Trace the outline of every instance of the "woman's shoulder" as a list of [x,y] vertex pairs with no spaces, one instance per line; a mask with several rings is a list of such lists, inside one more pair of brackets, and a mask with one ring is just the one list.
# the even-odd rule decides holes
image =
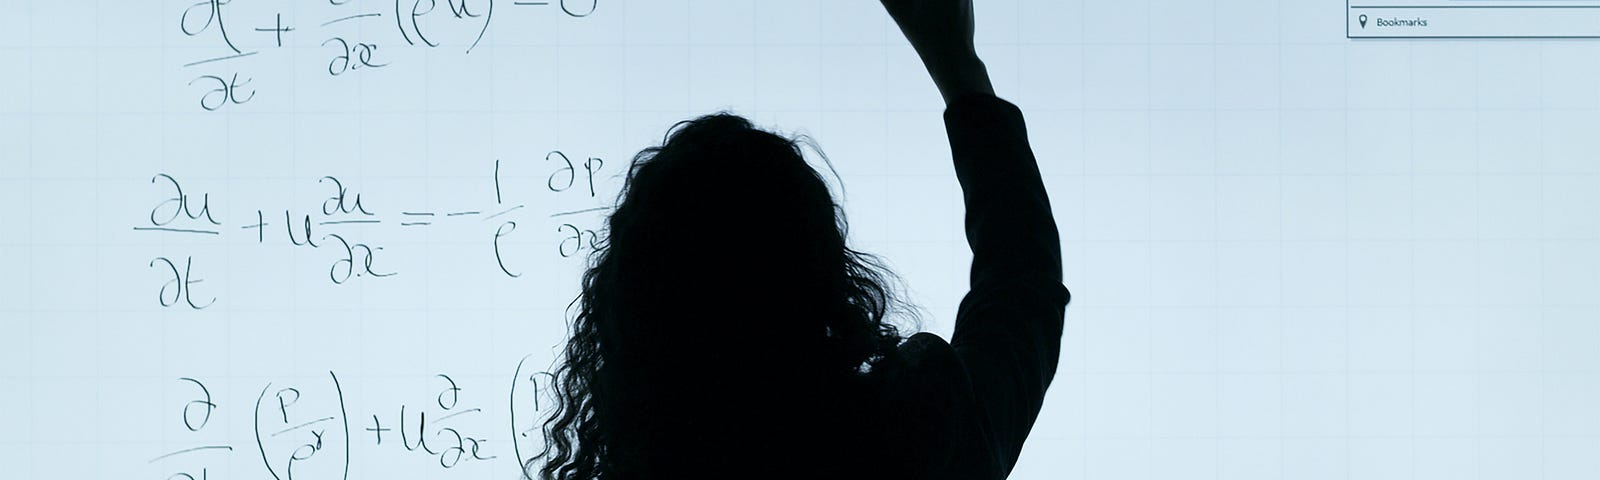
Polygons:
[[879,420],[887,423],[883,431],[889,444],[902,446],[908,456],[900,459],[904,471],[922,471],[920,478],[989,478],[996,464],[983,421],[980,416],[971,382],[950,344],[937,334],[924,332],[913,335],[901,343],[896,355],[885,359],[874,372],[879,390]]
[[919,332],[907,338],[898,348],[897,355],[891,363],[902,372],[922,374],[931,373],[948,373],[952,370],[961,368],[950,344],[943,338],[931,332]]
[[901,343],[895,354],[885,359],[874,371],[883,390],[883,396],[892,401],[906,401],[912,403],[911,408],[948,409],[966,407],[962,403],[974,400],[972,385],[965,370],[950,344],[946,340],[934,333],[920,332],[909,337]]

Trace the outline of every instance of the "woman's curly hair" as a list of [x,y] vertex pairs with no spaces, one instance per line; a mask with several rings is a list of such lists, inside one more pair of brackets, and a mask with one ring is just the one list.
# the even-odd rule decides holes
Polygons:
[[[898,281],[876,257],[846,247],[847,223],[821,175],[805,161],[801,146],[813,146],[805,136],[786,138],[754,127],[748,119],[721,112],[676,124],[660,146],[647,148],[634,157],[614,211],[608,217],[605,241],[590,255],[564,355],[554,373],[555,410],[544,424],[545,450],[522,467],[526,476],[546,480],[626,479],[657,472],[665,460],[652,455],[666,442],[683,441],[683,431],[694,430],[701,442],[731,431],[711,428],[709,418],[765,402],[739,396],[766,377],[835,379],[828,386],[862,384],[877,363],[892,357],[903,338],[888,316],[912,312],[895,294]],[[819,393],[840,404],[859,402],[839,388]],[[786,362],[797,364],[767,376],[759,370]]]

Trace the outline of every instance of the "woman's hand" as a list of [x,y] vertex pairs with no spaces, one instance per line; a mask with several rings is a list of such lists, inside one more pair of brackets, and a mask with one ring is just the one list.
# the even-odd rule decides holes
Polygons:
[[993,88],[984,65],[976,53],[973,42],[974,20],[971,0],[880,0],[920,57],[947,104],[963,94],[974,93],[993,94]]

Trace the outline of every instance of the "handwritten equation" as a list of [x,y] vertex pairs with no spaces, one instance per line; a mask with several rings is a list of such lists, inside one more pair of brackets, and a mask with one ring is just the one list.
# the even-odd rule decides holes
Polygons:
[[[329,77],[341,77],[391,66],[390,47],[436,49],[447,44],[444,40],[454,33],[467,38],[453,39],[465,44],[462,54],[471,54],[483,41],[498,18],[496,4],[512,7],[515,13],[533,13],[537,10],[573,18],[584,18],[596,13],[600,0],[382,0],[378,1],[330,0],[317,2],[322,8],[307,9],[318,19],[301,25],[292,19],[285,21],[283,7],[290,7],[289,13],[307,14],[299,8],[268,0],[202,0],[187,6],[178,15],[177,27],[184,36],[205,47],[208,54],[181,65],[186,70],[196,72],[187,85],[198,92],[198,106],[208,112],[249,103],[257,98],[256,76],[250,67],[237,65],[240,59],[285,49],[286,38],[292,46],[296,35],[315,35],[313,42],[324,53],[312,56]],[[296,52],[295,60],[305,56]]]
[[[319,210],[307,211],[257,208],[249,219],[231,224],[218,216],[216,206],[222,197],[186,186],[176,174],[157,173],[149,180],[157,192],[147,216],[131,229],[141,234],[196,237],[245,236],[250,243],[325,253],[328,265],[321,279],[337,286],[357,281],[376,281],[403,274],[384,260],[396,252],[387,251],[381,238],[363,238],[361,233],[372,234],[371,230],[351,231],[359,226],[392,225],[401,231],[434,228],[468,228],[483,240],[482,247],[492,252],[494,263],[483,267],[496,274],[519,279],[524,273],[523,267],[507,258],[514,237],[528,234],[528,203],[512,201],[512,194],[526,189],[508,187],[502,176],[503,162],[496,160],[482,182],[494,192],[495,204],[442,211],[389,207],[392,203],[366,195],[356,180],[325,176],[313,180],[322,191]],[[217,304],[218,298],[202,286],[209,259],[188,255],[162,255],[154,256],[147,265],[157,272],[159,285],[152,285],[160,307],[202,310]],[[575,158],[559,150],[547,152],[543,160],[542,185],[532,187],[553,196],[574,196],[591,204],[598,196],[596,181],[607,163],[600,157]],[[553,235],[554,254],[564,259],[578,257],[605,244],[597,225],[609,205],[555,212],[539,219]]]
[[[551,404],[554,375],[525,367],[529,357],[522,358],[503,390],[488,392],[470,390],[447,373],[437,374],[425,381],[410,382],[414,394],[403,397],[424,400],[410,403],[401,402],[367,411],[352,410],[358,399],[337,373],[329,370],[323,378],[265,382],[252,398],[221,399],[204,378],[178,377],[172,387],[178,399],[160,418],[182,426],[184,447],[159,453],[148,460],[167,480],[208,480],[229,476],[213,474],[216,466],[229,464],[227,456],[247,455],[274,480],[314,479],[347,480],[363,461],[380,455],[421,457],[435,469],[450,470],[500,459],[514,459],[519,470],[542,452],[541,417]],[[208,428],[224,415],[247,415],[251,422],[248,444],[207,441]],[[487,398],[508,398],[503,427],[491,428]],[[259,474],[241,475],[232,471],[238,478],[264,478]],[[371,406],[383,402],[360,402]]]

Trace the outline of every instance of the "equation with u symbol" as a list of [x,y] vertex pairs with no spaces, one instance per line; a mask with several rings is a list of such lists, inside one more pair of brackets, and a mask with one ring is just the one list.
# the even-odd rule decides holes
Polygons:
[[492,37],[492,27],[502,22],[525,20],[542,13],[546,19],[583,19],[597,13],[600,0],[397,0],[381,2],[357,2],[353,0],[325,0],[310,8],[271,0],[200,0],[176,12],[175,27],[188,44],[202,53],[182,63],[200,110],[223,111],[260,101],[275,84],[258,79],[265,67],[255,60],[278,51],[293,58],[294,68],[315,67],[326,77],[349,77],[383,70],[395,64],[397,49],[447,50],[469,56]]
[[[427,378],[405,379],[382,391],[328,369],[321,375],[270,379],[229,389],[216,385],[228,380],[191,375],[173,379],[158,417],[173,428],[178,447],[153,454],[144,462],[169,480],[207,480],[225,478],[248,478],[345,480],[367,476],[367,470],[400,461],[437,473],[466,471],[468,475],[480,475],[485,467],[523,469],[539,458],[544,445],[541,423],[555,408],[555,375],[532,368],[528,357],[521,358],[509,379],[439,373]],[[249,431],[217,437],[232,419],[249,419]],[[241,469],[265,473],[251,475]]]
[[[601,225],[610,207],[597,185],[608,165],[599,157],[575,157],[556,149],[528,169],[524,163],[496,161],[484,164],[482,184],[484,203],[443,210],[407,206],[417,196],[381,197],[363,190],[361,179],[326,175],[302,181],[314,195],[309,209],[251,207],[246,219],[229,219],[218,213],[227,196],[171,172],[157,172],[150,179],[149,213],[131,228],[140,235],[161,235],[163,251],[150,258],[147,265],[155,274],[150,289],[159,307],[203,310],[219,303],[214,282],[207,283],[207,271],[218,259],[183,252],[228,237],[238,249],[241,242],[281,253],[310,252],[326,262],[317,273],[295,281],[344,285],[356,282],[377,282],[405,274],[388,259],[407,253],[390,247],[391,240],[434,229],[454,229],[479,242],[474,248],[486,250],[483,272],[515,279],[527,272],[522,260],[539,254],[519,247],[531,244],[548,247],[544,255],[559,259],[578,259],[605,245]],[[581,208],[534,209],[524,193],[543,192],[550,204],[578,204]],[[529,174],[508,176],[508,171],[517,169]],[[453,199],[470,197],[451,192],[446,197]]]

